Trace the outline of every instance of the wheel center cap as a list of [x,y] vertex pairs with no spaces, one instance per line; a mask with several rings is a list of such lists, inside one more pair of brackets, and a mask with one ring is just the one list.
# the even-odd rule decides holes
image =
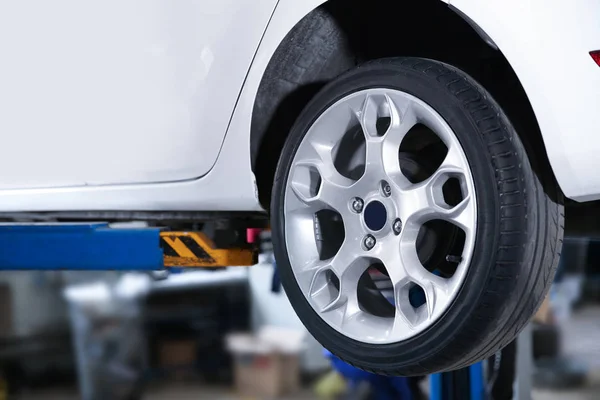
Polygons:
[[364,220],[366,225],[370,230],[375,231],[379,231],[384,227],[387,220],[387,211],[384,205],[380,202],[375,200],[369,203],[366,207],[364,211]]

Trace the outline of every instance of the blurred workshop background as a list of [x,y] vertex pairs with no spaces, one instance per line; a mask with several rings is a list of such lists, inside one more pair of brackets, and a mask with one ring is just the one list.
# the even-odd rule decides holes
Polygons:
[[[55,400],[89,399],[373,399],[382,382],[354,371],[329,354],[307,333],[293,311],[277,279],[268,233],[264,231],[259,265],[248,268],[229,268],[213,270],[174,270],[169,273],[7,272],[0,273],[0,399]],[[509,360],[513,367],[493,368],[500,363],[486,363],[487,390],[491,391],[495,380],[506,386],[513,383],[513,398],[576,400],[600,398],[600,241],[588,238],[567,238],[558,274],[549,297],[517,343],[516,352]],[[429,377],[395,381],[396,393],[388,398],[407,399],[430,398]],[[502,381],[506,369],[508,380]]]

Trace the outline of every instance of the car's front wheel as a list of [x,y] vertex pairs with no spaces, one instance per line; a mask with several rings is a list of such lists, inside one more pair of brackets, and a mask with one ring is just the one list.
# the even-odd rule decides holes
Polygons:
[[418,375],[461,367],[486,358],[511,341],[532,316],[545,295],[554,272],[562,241],[563,209],[556,185],[543,187],[531,167],[521,141],[499,106],[481,86],[462,72],[436,61],[404,58],[372,62],[341,76],[322,90],[304,110],[289,135],[280,160],[275,181],[271,212],[274,245],[283,286],[299,317],[317,340],[339,357],[356,366],[379,373],[403,375]]

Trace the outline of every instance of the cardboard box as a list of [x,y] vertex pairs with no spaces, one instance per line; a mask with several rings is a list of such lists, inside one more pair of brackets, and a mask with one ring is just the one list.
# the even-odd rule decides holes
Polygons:
[[550,302],[549,295],[547,295],[539,309],[533,318],[533,321],[538,323],[545,324],[551,324],[553,321],[552,315],[552,311],[550,306]]
[[175,340],[171,341],[166,341],[160,344],[160,364],[162,368],[183,367],[188,367],[195,364],[197,355],[197,349],[195,341],[191,340]]
[[240,395],[247,396],[274,397],[278,397],[286,392],[284,382],[280,374],[284,368],[284,364],[278,354],[274,353],[262,355],[262,354],[240,353],[234,355],[234,373],[236,390]]
[[254,396],[262,398],[272,398],[298,391],[300,386],[300,366],[299,359],[305,333],[270,327],[266,327],[256,335],[250,334],[232,334],[227,337],[227,346],[234,359],[234,375],[236,390],[241,396]]

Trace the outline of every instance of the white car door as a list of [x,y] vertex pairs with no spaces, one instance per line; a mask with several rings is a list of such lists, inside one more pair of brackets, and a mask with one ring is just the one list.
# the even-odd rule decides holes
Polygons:
[[23,0],[0,2],[0,128],[2,148],[0,159],[0,189],[83,186],[178,181],[193,179],[206,174],[215,163],[244,79],[277,0],[60,0],[48,1]]

